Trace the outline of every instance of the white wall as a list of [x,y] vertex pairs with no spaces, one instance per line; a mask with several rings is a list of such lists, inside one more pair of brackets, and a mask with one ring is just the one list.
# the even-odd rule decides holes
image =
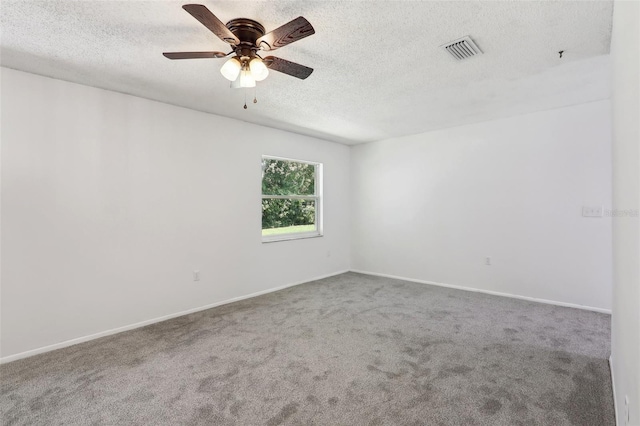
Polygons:
[[[2,98],[2,263],[1,314],[2,354],[4,358],[43,347],[280,286],[343,271],[349,268],[348,183],[349,147],[138,98],[2,68],[1,72]],[[261,244],[261,154],[324,162],[324,238]],[[201,270],[201,282],[192,282],[192,270]]]
[[[613,113],[613,206],[622,212],[629,210],[640,210],[640,61],[640,2],[615,1],[614,8],[611,53],[613,65],[612,109]],[[640,218],[620,216],[614,219],[613,228],[614,276],[612,326],[612,368],[619,426],[640,425]],[[624,396],[629,398],[629,423],[626,422]]]
[[[607,100],[587,104],[361,145],[354,148],[351,155],[352,210],[352,269],[584,306],[607,310],[611,308],[611,218],[582,218],[581,206],[602,205],[611,207],[611,157],[610,106]],[[491,257],[492,266],[485,266],[485,257]]]
[[[611,309],[611,219],[581,218],[582,205],[611,205],[610,104],[606,101],[357,146],[351,150],[341,145],[133,97],[2,68],[2,222],[1,353],[5,360],[21,353],[245,295],[350,269],[350,248],[353,269],[606,309]],[[324,162],[325,176],[325,237],[316,239],[260,244],[260,155],[266,154]],[[190,273],[199,268],[203,280],[194,284]],[[493,266],[484,266],[484,257],[491,256]]]

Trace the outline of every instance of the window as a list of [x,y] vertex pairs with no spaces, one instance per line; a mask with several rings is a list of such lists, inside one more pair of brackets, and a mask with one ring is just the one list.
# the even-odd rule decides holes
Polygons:
[[322,236],[322,164],[305,161],[263,156],[262,161],[262,234],[263,242],[286,240]]

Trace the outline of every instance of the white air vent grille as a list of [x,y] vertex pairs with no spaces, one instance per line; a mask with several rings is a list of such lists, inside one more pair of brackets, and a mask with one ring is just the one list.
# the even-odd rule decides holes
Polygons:
[[464,37],[445,44],[441,46],[444,49],[451,54],[451,56],[457,60],[467,59],[472,56],[479,55],[483,53],[468,35]]

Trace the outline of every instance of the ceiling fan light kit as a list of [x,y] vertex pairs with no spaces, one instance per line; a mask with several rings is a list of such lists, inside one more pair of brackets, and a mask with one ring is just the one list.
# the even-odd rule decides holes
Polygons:
[[257,81],[262,81],[268,77],[270,69],[302,79],[306,79],[314,70],[302,65],[272,56],[262,58],[257,52],[275,50],[316,33],[311,24],[304,17],[299,17],[266,34],[263,26],[258,22],[250,19],[242,18],[233,19],[225,25],[203,5],[195,4],[186,4],[183,8],[223,41],[231,45],[232,50],[227,54],[215,51],[209,52],[164,52],[164,56],[170,59],[220,58],[235,54],[224,63],[220,70],[221,74],[231,82],[231,88],[248,88],[255,87]]
[[252,76],[250,71],[245,70],[241,70],[239,74],[238,78],[231,82],[230,88],[249,88],[256,87],[256,80]]
[[269,74],[269,70],[260,58],[253,58],[249,63],[249,67],[252,77],[257,81],[261,81],[267,78]]
[[240,73],[242,66],[240,62],[237,58],[233,57],[226,61],[224,65],[221,67],[220,71],[223,76],[230,81],[233,81],[237,79]]

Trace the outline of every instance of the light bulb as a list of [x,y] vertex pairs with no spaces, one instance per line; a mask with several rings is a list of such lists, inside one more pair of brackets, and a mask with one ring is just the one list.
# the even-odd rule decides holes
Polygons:
[[232,82],[236,80],[241,70],[241,63],[237,58],[233,57],[228,60],[220,69],[221,74],[227,79]]
[[255,58],[251,60],[249,65],[252,77],[257,81],[261,81],[265,79],[268,75],[269,71],[265,64],[259,58]]

